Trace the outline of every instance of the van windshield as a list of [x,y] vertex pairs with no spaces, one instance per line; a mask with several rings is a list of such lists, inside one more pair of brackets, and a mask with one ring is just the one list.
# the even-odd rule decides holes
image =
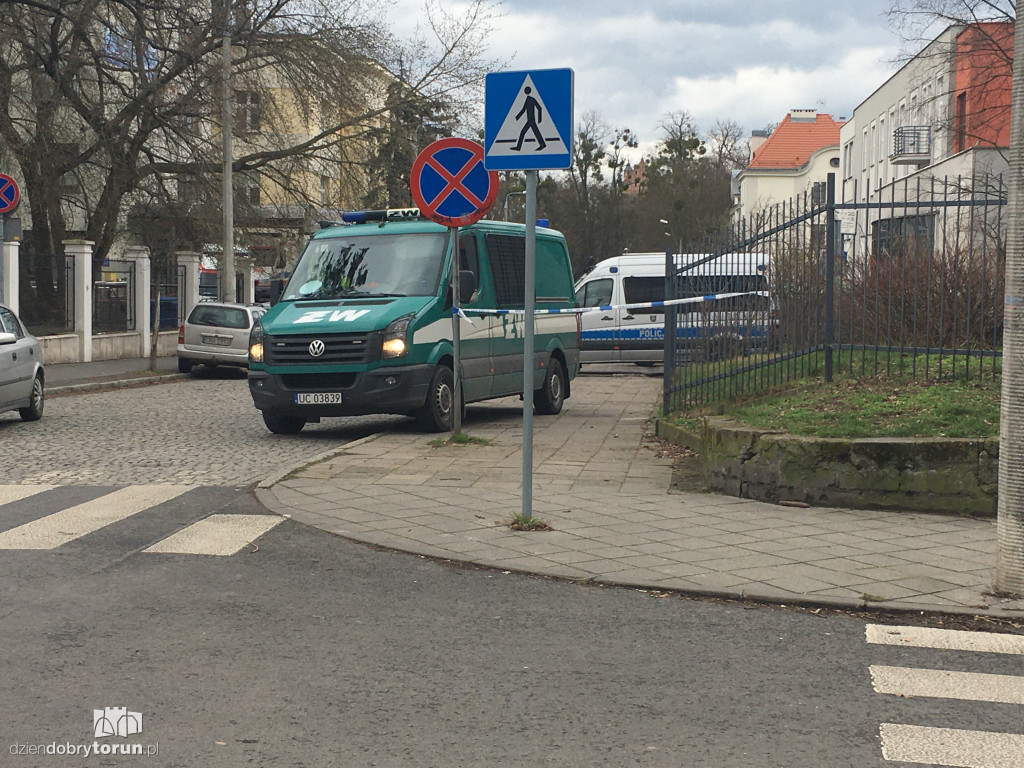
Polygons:
[[355,296],[432,296],[437,294],[448,236],[444,233],[405,234],[344,237],[311,240],[299,260],[283,295],[282,300],[332,299]]

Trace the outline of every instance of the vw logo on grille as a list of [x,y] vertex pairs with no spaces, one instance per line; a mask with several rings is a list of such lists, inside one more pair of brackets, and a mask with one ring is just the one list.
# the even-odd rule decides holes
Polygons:
[[315,339],[310,343],[308,348],[309,354],[313,357],[319,357],[323,355],[325,351],[325,345],[323,341],[318,339]]

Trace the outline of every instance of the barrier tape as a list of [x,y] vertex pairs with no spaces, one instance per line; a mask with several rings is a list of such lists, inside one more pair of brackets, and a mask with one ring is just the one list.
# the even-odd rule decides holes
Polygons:
[[[536,309],[534,315],[551,314],[579,314],[600,311],[606,312],[618,309],[627,309],[658,308],[688,304],[708,302],[731,298],[761,294],[758,292],[736,292],[738,293],[711,294],[680,299],[652,301],[652,302],[579,308]],[[454,307],[452,312],[468,320],[466,313],[472,313],[478,315],[525,315],[525,310],[517,309],[482,309]]]

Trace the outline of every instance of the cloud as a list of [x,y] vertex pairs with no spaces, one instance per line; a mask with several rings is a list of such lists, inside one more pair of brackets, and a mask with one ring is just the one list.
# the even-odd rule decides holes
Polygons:
[[[595,111],[612,127],[628,127],[644,141],[656,140],[660,121],[669,112],[687,110],[700,128],[708,128],[718,119],[735,120],[747,131],[781,120],[790,108],[821,108],[837,116],[850,116],[853,108],[891,75],[899,50],[899,38],[887,28],[884,13],[892,0],[834,0],[824,3],[809,3],[804,0],[781,0],[753,5],[747,0],[719,0],[715,3],[693,0],[646,0],[633,6],[609,0],[504,0],[488,40],[490,56],[508,61],[511,70],[526,70],[569,67],[575,71],[575,113]],[[417,0],[395,0],[396,13],[407,21],[416,17]]]

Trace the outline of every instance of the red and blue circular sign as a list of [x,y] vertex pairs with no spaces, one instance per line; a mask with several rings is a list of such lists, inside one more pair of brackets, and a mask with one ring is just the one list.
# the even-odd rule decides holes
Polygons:
[[414,161],[410,178],[411,193],[414,201],[423,216],[448,227],[459,227],[474,223],[483,217],[492,207],[497,196],[499,183],[497,173],[484,168],[484,151],[481,145],[465,139],[452,137],[438,140],[425,148]]
[[4,174],[0,174],[0,214],[6,214],[15,210],[19,204],[20,198],[20,191],[18,186],[14,179]]

